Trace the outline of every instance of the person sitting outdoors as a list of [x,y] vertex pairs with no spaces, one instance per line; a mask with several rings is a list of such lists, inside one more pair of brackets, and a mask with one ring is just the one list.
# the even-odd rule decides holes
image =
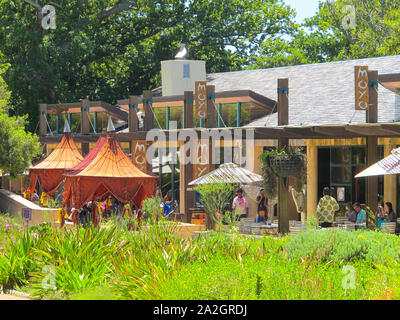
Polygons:
[[357,203],[354,203],[353,208],[354,210],[357,214],[356,224],[361,224],[366,223],[366,219],[367,219],[366,215],[366,211],[365,210],[361,208],[361,206],[359,202],[355,202]]
[[36,191],[36,190],[32,193],[31,197],[31,201],[38,205],[40,205],[40,199]]
[[391,202],[386,202],[384,206],[384,209],[385,217],[382,219],[386,222],[395,222],[397,221],[397,217],[395,212],[393,211],[393,207]]
[[169,190],[164,197],[163,202],[163,215],[165,216],[169,214],[169,213],[172,209],[172,190]]
[[348,202],[346,205],[346,211],[345,215],[351,223],[356,223],[357,215],[358,214],[354,211],[353,206],[351,202]]
[[326,228],[331,227],[334,221],[335,213],[335,212],[339,210],[340,208],[335,198],[334,198],[330,195],[331,191],[329,187],[325,187],[323,190],[323,196],[320,200],[317,207],[317,215],[319,222],[319,223],[322,228]]
[[235,221],[239,219],[248,217],[249,206],[243,194],[243,189],[239,188],[237,191],[237,196],[234,198],[232,207],[233,211],[234,219]]

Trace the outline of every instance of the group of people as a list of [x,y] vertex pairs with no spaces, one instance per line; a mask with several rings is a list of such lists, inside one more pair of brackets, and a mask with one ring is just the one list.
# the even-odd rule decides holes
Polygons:
[[[249,215],[249,204],[244,195],[243,188],[238,188],[236,197],[233,200],[232,208],[235,218],[239,220],[242,218],[247,218]],[[264,193],[264,188],[261,188],[258,195],[256,199],[257,209],[257,213],[256,222],[265,222],[269,219],[268,206],[268,200]]]
[[[331,189],[326,186],[323,190],[323,196],[320,200],[317,207],[317,215],[319,222],[320,226],[324,228],[331,227],[334,222],[335,214],[339,209],[339,205],[336,200],[332,195]],[[359,202],[352,203],[348,202],[346,205],[346,210],[345,217],[347,217],[349,221],[358,225],[366,223],[367,219],[367,215],[366,211]],[[392,202],[387,202],[382,206],[378,207],[379,214],[378,215],[378,227],[381,227],[382,223],[389,222],[396,222],[397,218],[396,214],[393,209]]]
[[118,216],[126,218],[140,218],[140,210],[136,210],[135,205],[130,203],[124,204],[111,196],[106,196],[101,199],[97,201],[90,201],[86,204],[80,209],[71,208],[71,215],[66,219],[84,227],[85,227],[92,223],[95,225],[97,225],[100,219],[107,220],[112,216]]

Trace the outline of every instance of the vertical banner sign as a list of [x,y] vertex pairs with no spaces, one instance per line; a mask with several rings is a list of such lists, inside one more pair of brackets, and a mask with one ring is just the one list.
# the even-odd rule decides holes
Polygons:
[[196,82],[195,83],[195,119],[198,120],[201,118],[206,118],[207,112],[207,102],[206,81],[198,81]]
[[193,167],[193,178],[194,180],[199,178],[203,176],[207,173],[209,172],[210,165],[209,162],[209,146],[208,141],[202,142],[202,140],[199,140],[197,144],[195,155],[195,159]]
[[368,70],[368,66],[355,66],[355,109],[358,110],[368,110],[369,98],[369,89]]
[[146,141],[144,140],[142,141],[132,141],[132,160],[135,165],[136,166],[143,172],[147,173],[146,155],[147,149]]

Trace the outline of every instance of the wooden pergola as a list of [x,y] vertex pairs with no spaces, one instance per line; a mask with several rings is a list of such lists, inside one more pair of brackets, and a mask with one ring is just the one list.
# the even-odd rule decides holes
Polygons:
[[[162,97],[153,97],[152,91],[144,91],[142,96],[131,96],[127,99],[119,100],[116,107],[103,102],[91,102],[85,99],[80,103],[48,105],[40,105],[40,141],[44,144],[52,144],[60,142],[61,136],[48,136],[45,118],[47,111],[56,113],[78,111],[82,112],[81,121],[81,133],[74,136],[75,142],[82,143],[83,153],[89,153],[88,145],[97,141],[98,135],[89,133],[89,128],[87,111],[91,108],[100,108],[109,114],[128,121],[128,132],[117,133],[117,139],[121,142],[129,142],[133,161],[144,151],[155,142],[146,140],[148,132],[154,128],[152,108],[175,105],[182,105],[184,112],[183,128],[175,130],[161,130],[165,136],[167,140],[176,139],[177,146],[187,141],[187,137],[180,139],[178,134],[186,131],[195,132],[199,141],[203,138],[202,133],[206,132],[219,134],[228,133],[232,134],[234,130],[241,130],[241,136],[236,134],[235,138],[246,139],[246,131],[254,131],[254,140],[276,140],[279,147],[307,139],[336,139],[365,138],[367,151],[367,167],[380,160],[377,157],[377,137],[400,137],[400,123],[378,123],[378,93],[371,83],[379,81],[383,85],[394,89],[400,86],[400,75],[378,76],[378,71],[368,71],[370,83],[369,98],[369,109],[366,113],[366,123],[362,124],[321,125],[305,126],[290,126],[288,114],[289,102],[289,86],[288,79],[278,79],[278,101],[264,97],[249,90],[215,93],[215,86],[207,86],[207,117],[205,123],[205,128],[193,128],[194,92],[186,91],[182,96]],[[239,103],[250,102],[263,107],[266,115],[278,111],[278,126],[267,127],[216,128],[216,103]],[[181,212],[185,213],[185,222],[190,222],[189,210],[193,202],[193,193],[188,188],[188,183],[196,178],[196,164],[189,163],[180,167],[180,186]],[[288,199],[288,186],[281,181],[279,187],[279,201],[278,208],[280,223],[280,232],[285,233],[289,231],[288,220],[286,215]],[[378,201],[378,177],[368,177],[367,182],[367,202],[370,207],[377,207]],[[208,148],[207,158],[211,159],[212,153],[215,147],[211,138],[206,141]],[[138,108],[144,110],[144,120],[143,127],[139,130]],[[209,161],[205,172],[209,172],[216,167]],[[147,171],[151,170],[151,164],[147,163],[147,167]]]

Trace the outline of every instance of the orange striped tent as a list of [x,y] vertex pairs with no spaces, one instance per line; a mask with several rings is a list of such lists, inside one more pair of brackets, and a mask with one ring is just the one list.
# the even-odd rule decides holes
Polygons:
[[57,190],[63,180],[63,175],[67,169],[71,168],[80,163],[83,159],[83,158],[78,149],[71,136],[68,122],[66,121],[64,129],[64,135],[61,141],[50,155],[29,169],[30,184],[26,192],[30,194],[34,191],[38,179],[42,189],[42,191],[51,195]]
[[64,205],[71,204],[71,206],[77,209],[82,208],[87,202],[101,198],[107,195],[111,195],[122,203],[126,203],[133,202],[137,207],[141,207],[142,201],[146,198],[154,195],[156,188],[156,177],[145,173],[135,166],[130,158],[124,152],[116,138],[115,132],[108,130],[106,141],[91,162],[82,170],[75,174],[65,174],[64,201]]

